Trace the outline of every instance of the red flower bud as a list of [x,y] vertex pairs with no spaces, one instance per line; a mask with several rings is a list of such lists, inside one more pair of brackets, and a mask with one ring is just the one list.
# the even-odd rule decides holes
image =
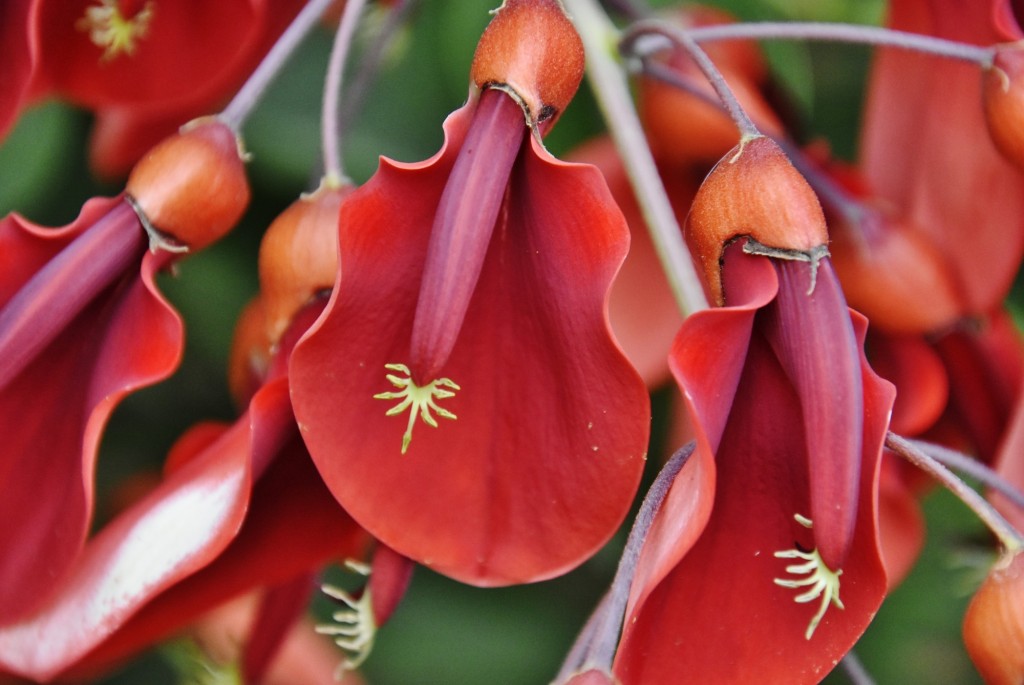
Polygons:
[[695,196],[687,223],[687,238],[693,253],[702,265],[711,297],[720,306],[724,301],[720,269],[725,244],[738,237],[748,235],[763,246],[785,252],[810,254],[828,242],[827,228],[821,207],[815,194],[801,174],[795,169],[779,146],[772,139],[762,136],[737,145],[718,163],[705,180]]
[[1019,168],[1024,168],[1024,47],[1021,42],[997,46],[993,67],[983,74],[982,91],[985,116],[990,136],[1004,157]]
[[295,314],[320,292],[329,290],[333,287],[338,271],[338,213],[343,198],[351,191],[351,187],[339,187],[323,184],[313,193],[302,197],[291,205],[270,225],[261,243],[259,259],[260,284],[266,312],[267,335],[272,342],[277,342],[290,324]]
[[1018,552],[1011,557],[1003,558],[993,569],[972,599],[965,615],[963,629],[965,643],[968,653],[988,685],[1018,685],[1024,681],[1024,555]]
[[584,69],[584,49],[578,34],[557,0],[506,0],[498,10],[479,41],[471,69],[471,79],[480,88],[497,88],[510,93],[523,108],[530,126],[555,120],[566,107],[580,85]]
[[183,127],[179,133],[166,139],[155,147],[133,168],[126,186],[127,192],[146,216],[152,226],[192,250],[201,249],[223,236],[237,223],[248,204],[250,193],[244,167],[245,154],[235,133],[226,125],[214,118],[197,119]]

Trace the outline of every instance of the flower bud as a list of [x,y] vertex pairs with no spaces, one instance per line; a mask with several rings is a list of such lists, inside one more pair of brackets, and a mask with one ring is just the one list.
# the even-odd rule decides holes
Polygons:
[[[740,136],[735,123],[720,103],[711,85],[685,49],[676,46],[664,55],[652,57],[691,87],[690,91],[652,76],[642,74],[638,80],[638,104],[652,152],[658,161],[675,167],[696,163],[713,163],[738,142]],[[770,135],[782,134],[783,126],[761,93],[768,71],[757,44],[752,41],[721,41],[708,44],[707,53],[717,66],[739,102],[760,130]],[[673,14],[675,21],[687,28],[733,23],[733,18],[723,11],[708,7],[692,6]]]
[[1024,680],[1024,555],[1019,552],[1010,557],[1005,557],[998,562],[972,599],[965,615],[963,627],[964,640],[969,655],[988,685],[1020,685]]
[[266,334],[265,308],[263,299],[257,296],[247,304],[240,315],[235,327],[228,363],[228,384],[231,396],[239,407],[245,407],[253,395],[263,384],[266,378],[272,355],[272,345]]
[[828,242],[827,228],[821,207],[815,194],[801,174],[795,169],[777,143],[767,137],[761,136],[737,145],[721,159],[705,180],[695,196],[687,223],[687,237],[692,253],[701,263],[712,300],[721,305],[724,301],[721,277],[721,261],[726,244],[738,237],[749,236],[763,246],[785,252],[810,254]]
[[261,292],[265,305],[267,334],[275,344],[291,323],[295,314],[320,292],[331,289],[335,282],[338,270],[338,215],[342,200],[351,191],[351,187],[340,187],[323,184],[314,193],[302,196],[274,220],[263,237],[259,257],[259,269]]
[[963,307],[949,267],[939,249],[910,223],[889,216],[869,208],[860,224],[832,231],[831,259],[842,284],[848,303],[869,318],[872,323],[894,333],[929,333],[948,326],[963,315]]
[[585,60],[582,42],[574,27],[557,0],[505,0],[482,35],[476,50],[471,69],[471,79],[480,88],[498,88],[511,94],[523,108],[530,126],[549,121],[553,123],[569,103],[581,83]]
[[225,235],[238,221],[248,204],[250,193],[244,167],[245,154],[235,133],[225,124],[213,117],[193,121],[155,147],[135,165],[125,188],[153,227],[191,250],[201,249]]
[[991,138],[1004,157],[1019,168],[1024,169],[1024,40],[1016,43],[997,46],[993,66],[983,73],[982,94],[986,121]]

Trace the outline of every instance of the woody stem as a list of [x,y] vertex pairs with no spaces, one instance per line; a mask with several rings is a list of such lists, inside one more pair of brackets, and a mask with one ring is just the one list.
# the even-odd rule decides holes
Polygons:
[[935,478],[969,507],[996,536],[1008,552],[1015,552],[1024,549],[1024,536],[1018,531],[976,491],[936,460],[909,441],[889,431],[885,443],[886,447]]

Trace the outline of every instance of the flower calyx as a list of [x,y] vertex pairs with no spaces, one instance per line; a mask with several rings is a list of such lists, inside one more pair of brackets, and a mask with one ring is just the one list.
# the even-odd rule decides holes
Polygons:
[[746,236],[761,247],[750,247],[748,251],[777,258],[805,260],[814,267],[827,253],[828,236],[824,214],[816,195],[776,142],[766,136],[758,136],[740,143],[721,159],[705,180],[695,196],[687,223],[686,234],[692,252],[700,261],[711,297],[719,306],[725,302],[720,268],[725,246],[735,239]]
[[541,125],[547,131],[566,107],[581,83],[584,70],[584,52],[582,41],[558,0],[505,0],[502,6],[494,11],[494,17],[481,37],[475,52],[470,76],[479,89],[499,89],[510,95],[523,109],[527,126],[536,132]]
[[135,165],[126,184],[127,196],[150,234],[152,248],[170,251],[189,251],[201,249],[225,235],[237,222],[248,205],[250,193],[244,167],[246,155],[235,132],[228,126],[213,116],[192,121],[175,134],[161,142]]
[[1008,553],[997,563],[971,600],[964,617],[963,636],[968,653],[986,682],[995,685],[1007,685],[1024,681],[1024,553]]

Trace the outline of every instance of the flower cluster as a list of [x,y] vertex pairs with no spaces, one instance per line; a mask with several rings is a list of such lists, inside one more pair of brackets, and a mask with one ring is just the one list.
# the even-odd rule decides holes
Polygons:
[[[742,22],[720,7],[584,0],[505,0],[488,15],[471,4],[352,0],[181,2],[162,0],[12,0],[0,6],[0,173],[36,174],[35,150],[83,151],[70,224],[47,229],[13,198],[0,231],[0,682],[95,682],[147,652],[188,682],[307,683],[372,680],[401,659],[373,657],[402,601],[478,588],[564,582],[535,617],[575,617],[584,585],[612,583],[575,639],[551,637],[563,665],[537,658],[542,677],[564,684],[818,683],[841,663],[855,683],[870,681],[854,651],[892,594],[912,591],[927,533],[923,502],[937,479],[986,527],[971,606],[933,602],[962,618],[963,648],[986,683],[1019,683],[1024,677],[1024,352],[1010,296],[1024,253],[1024,15],[1010,0],[887,0],[880,23]],[[759,41],[788,41],[818,57],[839,42],[872,45],[860,131],[831,131],[793,93],[798,61],[766,58]],[[426,640],[470,616],[445,608],[420,625],[413,611],[395,617]],[[75,124],[32,130],[41,113],[55,107],[89,131],[73,137]],[[259,277],[230,308],[217,298],[248,268]],[[334,31],[323,84],[305,69]],[[424,161],[395,161],[412,153],[432,130],[441,148]],[[446,670],[470,659],[461,643],[444,645]],[[297,91],[316,93],[319,112],[296,111]],[[222,349],[197,375],[194,347]],[[376,171],[354,172],[361,152],[380,157]],[[436,585],[433,595],[410,582],[417,567]],[[89,197],[98,177],[117,188],[110,197]],[[487,680],[519,682],[489,663]],[[313,45],[297,66],[287,64],[296,47]],[[131,422],[147,426],[125,450]],[[294,153],[313,139],[316,161]],[[417,664],[417,680],[444,678]],[[155,405],[149,424],[132,407]],[[233,322],[230,345],[214,331]],[[232,414],[210,397],[231,396]],[[632,523],[624,548],[615,533]]]

